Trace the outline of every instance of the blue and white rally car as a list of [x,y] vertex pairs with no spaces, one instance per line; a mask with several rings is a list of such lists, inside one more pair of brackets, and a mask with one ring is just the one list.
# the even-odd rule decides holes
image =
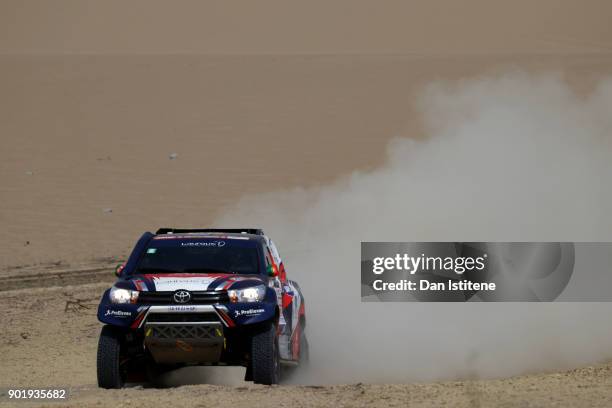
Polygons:
[[97,357],[98,386],[105,388],[120,388],[128,381],[186,365],[234,365],[246,367],[245,379],[262,384],[276,384],[280,381],[281,364],[292,367],[305,364],[308,359],[308,344],[304,330],[306,325],[304,301],[299,286],[286,278],[284,266],[274,243],[259,229],[162,229],[155,234],[148,232],[142,235],[126,263],[117,268],[118,281],[103,294],[98,310],[98,319],[105,324],[100,335]]

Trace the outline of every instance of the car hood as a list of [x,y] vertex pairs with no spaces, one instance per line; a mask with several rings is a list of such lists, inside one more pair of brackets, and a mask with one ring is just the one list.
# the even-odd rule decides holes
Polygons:
[[255,275],[242,275],[213,273],[187,274],[177,273],[175,274],[151,274],[135,275],[123,282],[123,285],[118,284],[115,286],[122,287],[128,284],[130,289],[142,291],[162,291],[166,292],[180,290],[197,291],[226,290],[230,288],[236,288],[251,286],[266,283],[263,279]]

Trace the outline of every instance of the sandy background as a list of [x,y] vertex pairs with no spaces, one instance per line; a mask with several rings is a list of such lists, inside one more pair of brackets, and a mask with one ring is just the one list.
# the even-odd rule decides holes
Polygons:
[[143,388],[137,385],[123,390],[100,390],[95,384],[95,356],[99,324],[94,318],[98,295],[111,282],[50,288],[22,289],[0,292],[0,307],[2,311],[2,330],[0,334],[0,387],[59,387],[69,389],[69,397],[66,401],[42,403],[9,400],[0,392],[0,406],[98,407],[111,405],[125,407],[176,405],[187,407],[212,407],[230,403],[237,407],[267,406],[288,407],[327,407],[331,405],[342,407],[438,407],[442,406],[463,407],[544,407],[553,406],[608,407],[612,404],[612,364],[601,364],[564,372],[549,372],[509,378],[488,380],[466,379],[436,383],[319,385],[314,381],[300,385],[260,386],[240,381],[241,369],[226,368],[178,370],[165,379],[165,385],[179,387],[159,389]]
[[607,0],[518,0],[510,2],[501,0],[384,0],[378,1],[360,0],[346,1],[342,0],[284,1],[280,0],[242,1],[181,0],[170,3],[162,0],[108,1],[100,2],[96,0],[47,2],[43,0],[2,0],[0,17],[0,51],[8,53],[173,53],[256,54],[453,54],[605,52],[611,52],[609,18],[612,7]]
[[[574,371],[497,380],[405,385],[356,385],[325,387],[288,386],[269,388],[203,385],[167,390],[100,391],[95,388],[94,356],[99,327],[93,316],[98,294],[112,279],[109,266],[126,255],[141,232],[163,226],[209,226],[226,207],[245,194],[324,184],[353,171],[372,169],[383,162],[387,142],[394,137],[424,137],[414,98],[430,81],[478,78],[485,74],[515,71],[561,74],[579,94],[590,91],[598,79],[612,74],[612,3],[605,1],[527,1],[243,2],[56,2],[0,1],[0,276],[19,288],[19,276],[108,268],[110,275],[96,274],[86,286],[17,289],[0,292],[0,386],[73,385],[77,393],[72,406],[96,406],[112,400],[129,406],[179,400],[186,406],[211,406],[230,399],[237,406],[251,406],[253,399],[262,404],[282,406],[406,406],[603,406],[612,405],[609,363]],[[57,280],[29,278],[30,286],[58,285]]]
[[125,255],[141,232],[163,226],[210,225],[218,214],[244,194],[320,184],[357,169],[371,169],[383,161],[387,143],[393,137],[423,137],[413,100],[426,84],[439,79],[465,79],[487,74],[517,70],[560,73],[579,91],[589,91],[595,80],[612,72],[612,55],[554,55],[418,57],[410,56],[131,56],[82,55],[60,56],[0,56],[0,143],[3,159],[0,163],[1,224],[0,268],[58,261],[67,264],[95,259]]
[[0,268],[48,262],[65,264],[125,255],[141,232],[165,225],[184,226],[209,225],[227,204],[248,193],[322,184],[355,170],[371,169],[383,161],[387,142],[394,137],[423,137],[413,100],[426,84],[439,79],[464,80],[488,74],[516,70],[562,74],[576,90],[587,92],[598,78],[612,73],[612,3],[605,1],[444,1],[260,2],[186,1],[172,2],[17,1],[5,0],[0,3],[0,196]]

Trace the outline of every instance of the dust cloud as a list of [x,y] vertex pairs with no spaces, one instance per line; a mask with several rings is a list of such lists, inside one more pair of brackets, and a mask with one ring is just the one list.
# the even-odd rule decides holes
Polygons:
[[246,196],[216,221],[219,226],[261,226],[274,238],[285,260],[289,276],[300,283],[307,301],[307,331],[311,346],[311,369],[296,380],[305,383],[383,382],[388,383],[463,378],[498,377],[584,365],[612,357],[612,305],[603,303],[478,303],[456,304],[414,303],[360,303],[360,241],[612,241],[612,147],[612,80],[600,81],[589,94],[576,95],[559,75],[531,76],[520,72],[468,81],[432,83],[417,100],[427,131],[426,135],[399,135],[388,147],[387,163],[371,172],[357,171],[325,186]]

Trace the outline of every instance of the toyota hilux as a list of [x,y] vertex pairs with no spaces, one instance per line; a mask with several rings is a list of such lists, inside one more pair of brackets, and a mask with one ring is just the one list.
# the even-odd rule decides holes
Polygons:
[[274,242],[260,229],[183,229],[161,228],[154,234],[146,231],[138,241],[127,261],[116,269],[117,281],[103,295],[98,310],[98,320],[103,323],[97,350],[97,379],[101,388],[122,388],[126,382],[151,379],[151,374],[191,365],[228,365],[245,367],[245,380],[261,384],[277,384],[280,380],[282,364],[292,370],[308,361],[308,345],[305,332],[306,323],[304,299],[297,283],[287,279],[285,268]]

